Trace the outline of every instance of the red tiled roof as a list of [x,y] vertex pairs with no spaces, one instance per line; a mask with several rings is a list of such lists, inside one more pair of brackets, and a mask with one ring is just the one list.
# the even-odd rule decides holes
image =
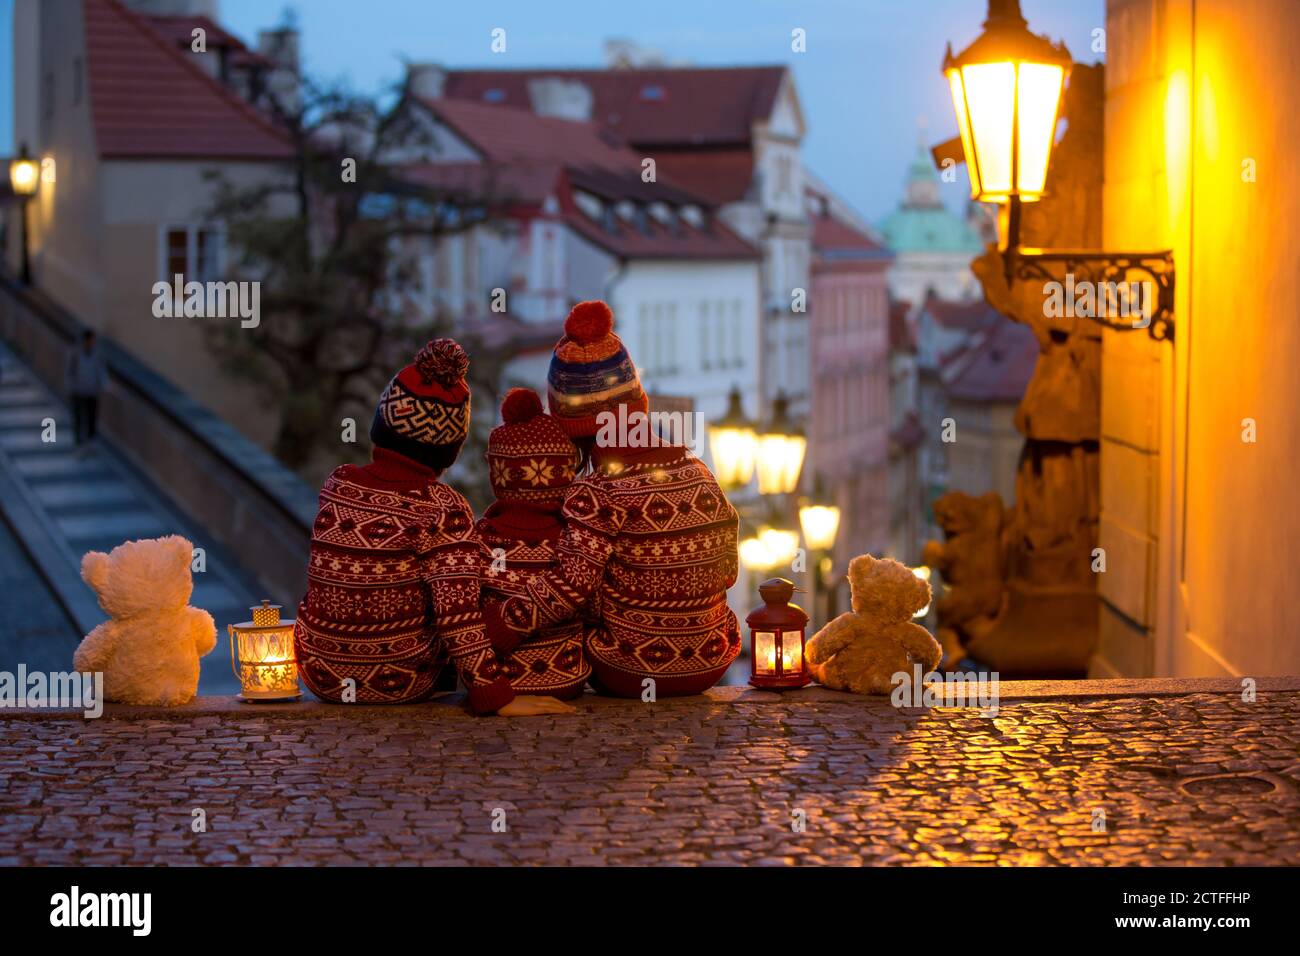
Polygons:
[[947,328],[962,330],[973,333],[1002,322],[1004,317],[982,299],[966,302],[959,302],[942,299],[931,293],[925,301],[925,311],[937,322]]
[[592,123],[537,115],[529,110],[457,100],[418,99],[419,103],[454,130],[488,161],[493,163],[528,162],[550,162],[578,167],[591,166],[640,171],[640,159],[616,137],[601,130]]
[[249,66],[271,67],[270,61],[258,53],[249,49],[241,39],[226,30],[206,16],[165,15],[140,13],[141,18],[175,47],[184,51],[191,50],[194,28],[205,29],[207,49],[225,47],[228,51],[228,64],[238,67]]
[[867,235],[828,214],[815,216],[812,220],[812,244],[815,251],[820,254],[829,253],[851,253],[888,255],[887,249]]
[[512,163],[489,166],[475,162],[453,163],[425,163],[397,167],[392,170],[393,177],[403,183],[431,188],[440,192],[500,204],[516,203],[533,206],[539,205],[557,190],[563,168],[553,163]]
[[895,300],[890,302],[889,309],[889,343],[891,351],[903,351],[915,353],[917,349],[917,344],[915,332],[908,320],[907,316],[911,309],[911,304],[904,300]]
[[967,348],[958,355],[942,373],[945,389],[951,398],[967,401],[988,402],[1019,402],[1033,373],[1040,350],[1036,336],[1028,326],[1005,319],[976,336]]
[[658,178],[662,181],[672,182],[716,205],[720,205],[742,200],[749,191],[753,179],[754,161],[752,150],[748,147],[728,147],[715,149],[690,149],[658,150],[655,154]]
[[783,65],[734,68],[454,70],[447,73],[443,93],[448,98],[484,102],[490,92],[503,105],[532,110],[528,82],[533,79],[552,78],[583,81],[593,93],[592,120],[636,146],[749,144],[754,122],[769,118],[786,69]]
[[124,8],[117,0],[83,0],[90,106],[98,152],[106,158],[287,159],[293,154],[287,138],[262,116],[192,62],[140,16]]

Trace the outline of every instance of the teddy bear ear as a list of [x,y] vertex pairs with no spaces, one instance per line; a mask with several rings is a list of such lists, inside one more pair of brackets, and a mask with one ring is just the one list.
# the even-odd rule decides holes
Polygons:
[[189,540],[179,535],[171,535],[163,539],[169,554],[180,564],[189,565],[193,556],[193,545]]
[[109,555],[103,552],[91,551],[83,556],[81,564],[81,577],[97,593],[102,591],[107,581],[110,562]]

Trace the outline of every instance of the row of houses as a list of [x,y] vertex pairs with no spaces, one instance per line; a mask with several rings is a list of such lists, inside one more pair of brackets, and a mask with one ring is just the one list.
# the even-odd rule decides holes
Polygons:
[[[953,326],[947,300],[969,300],[976,292],[967,264],[981,242],[979,222],[954,218],[942,205],[933,168],[921,154],[909,172],[905,201],[877,232],[806,167],[801,148],[807,129],[793,74],[782,65],[730,68],[632,66],[624,49],[617,64],[601,70],[454,70],[412,63],[396,107],[405,136],[384,146],[382,166],[409,188],[448,189],[492,200],[499,214],[469,229],[404,239],[418,279],[403,290],[416,317],[451,316],[458,329],[508,351],[507,384],[543,385],[552,342],[572,302],[596,297],[608,299],[654,403],[715,418],[737,388],[751,417],[762,421],[781,397],[810,434],[803,486],[834,498],[844,513],[837,557],[872,551],[918,560],[931,493],[961,466],[931,447],[937,410],[926,403],[943,366],[964,369],[941,384],[956,398],[978,404],[982,394],[959,383],[998,381],[999,395],[1014,392],[1013,376],[989,371],[1017,348],[981,326],[959,343],[930,335]],[[229,275],[232,255],[222,223],[210,221],[212,172],[237,185],[282,176],[295,147],[267,107],[298,95],[297,35],[290,29],[264,31],[250,47],[221,26],[216,0],[15,0],[15,139],[58,170],[29,209],[33,282],[264,446],[275,432],[277,413],[231,382],[207,352],[198,323],[153,321],[147,314],[152,285],[177,273],[202,280]],[[956,360],[954,346],[972,346],[968,357]]]

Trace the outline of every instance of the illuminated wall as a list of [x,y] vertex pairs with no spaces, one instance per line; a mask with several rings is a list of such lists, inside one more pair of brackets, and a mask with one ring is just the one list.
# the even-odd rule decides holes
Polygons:
[[[1300,187],[1289,160],[1300,126],[1292,101],[1300,85],[1300,5],[1290,0],[1112,0],[1108,5],[1105,194],[1105,245],[1117,249],[1174,248],[1177,268],[1177,342],[1158,346],[1139,334],[1106,333],[1103,350],[1102,545],[1107,552],[1100,648],[1093,669],[1099,675],[1262,675],[1300,672],[1300,607],[1293,598],[1292,576],[1300,548],[1300,514],[1294,469],[1300,460],[1300,218]],[[1247,438],[1250,419],[1255,423],[1257,441]]]

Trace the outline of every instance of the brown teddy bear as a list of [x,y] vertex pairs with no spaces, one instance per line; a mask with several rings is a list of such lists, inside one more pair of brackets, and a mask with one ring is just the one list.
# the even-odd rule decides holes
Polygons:
[[894,673],[903,672],[912,675],[914,663],[921,663],[924,673],[935,669],[942,653],[938,644],[926,629],[912,622],[912,615],[930,603],[930,584],[914,575],[909,567],[896,561],[864,555],[855,558],[847,565],[853,610],[835,618],[812,637],[805,650],[810,671],[817,681],[828,688],[866,694],[891,694]]

